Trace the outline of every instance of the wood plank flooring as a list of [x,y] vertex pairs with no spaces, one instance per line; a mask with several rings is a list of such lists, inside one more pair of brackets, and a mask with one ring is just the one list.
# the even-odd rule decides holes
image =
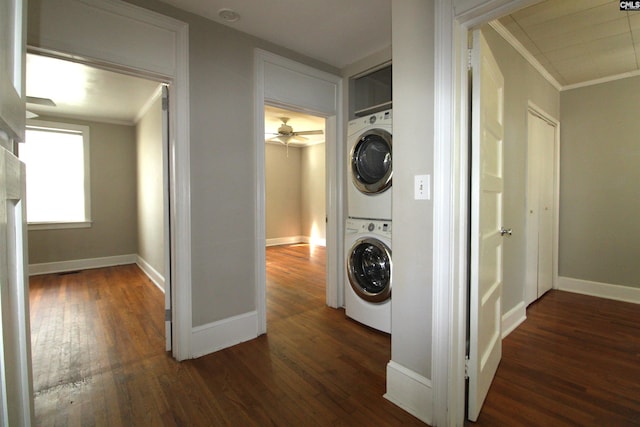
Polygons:
[[31,316],[36,425],[45,426],[372,426],[425,425],[384,399],[386,364],[390,358],[390,336],[364,327],[346,318],[343,310],[329,309],[325,304],[324,269],[324,250],[303,245],[267,248],[268,334],[255,339],[195,360],[176,363],[164,350],[164,296],[135,265],[82,271],[75,274],[34,276],[30,284]]
[[[31,277],[31,307],[36,423],[42,426],[300,426],[386,426],[425,425],[381,397],[385,391],[385,366],[390,357],[390,337],[347,320],[343,311],[325,307],[324,249],[300,245],[267,248],[268,335],[195,360],[178,363],[164,352],[163,296],[136,266],[89,270],[72,274]],[[552,290],[527,310],[528,319],[503,341],[503,358],[477,423],[466,423],[475,427],[560,426],[640,426],[640,307],[635,305]]]
[[468,423],[469,426],[483,427],[554,426],[595,426],[640,426],[640,305],[552,290],[528,308],[526,321],[503,340],[503,357],[477,423]]

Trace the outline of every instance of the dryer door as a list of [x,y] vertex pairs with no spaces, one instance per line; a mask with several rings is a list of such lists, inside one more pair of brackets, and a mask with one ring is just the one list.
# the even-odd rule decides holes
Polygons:
[[354,145],[351,155],[351,173],[353,183],[360,192],[367,194],[374,194],[383,192],[391,186],[392,180],[392,137],[390,133],[381,129],[372,129],[362,134],[359,139]]
[[361,238],[356,241],[349,251],[347,259],[347,268],[348,278],[351,286],[357,295],[366,301],[376,303],[384,302],[391,297],[391,270],[392,266],[391,255],[391,251],[388,246],[379,240],[374,238]]

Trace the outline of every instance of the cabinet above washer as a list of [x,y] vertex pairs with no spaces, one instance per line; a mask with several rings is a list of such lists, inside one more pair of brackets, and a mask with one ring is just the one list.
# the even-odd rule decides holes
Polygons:
[[352,77],[349,80],[349,120],[375,113],[376,112],[392,108],[392,64],[389,62]]

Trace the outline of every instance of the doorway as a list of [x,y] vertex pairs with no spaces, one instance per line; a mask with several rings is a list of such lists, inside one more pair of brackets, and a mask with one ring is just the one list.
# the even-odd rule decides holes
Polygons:
[[[27,109],[33,119],[26,124],[40,130],[44,126],[79,126],[86,129],[85,165],[85,195],[91,208],[83,224],[75,225],[83,228],[80,232],[68,223],[41,225],[36,229],[31,228],[29,249],[32,274],[40,274],[135,263],[166,296],[166,308],[171,309],[171,242],[169,232],[169,173],[168,116],[167,87],[159,81],[132,74],[124,74],[95,66],[88,62],[75,62],[67,60],[62,55],[29,53],[27,57]],[[167,322],[165,350],[171,351],[171,322]]]
[[[267,293],[272,286],[288,286],[288,280],[282,280],[281,274],[288,275],[299,284],[289,288],[301,299],[310,292],[319,292],[318,284],[322,283],[322,294],[326,293],[326,267],[318,269],[318,264],[326,265],[326,209],[327,189],[326,178],[325,119],[298,111],[265,104],[264,112],[265,124],[265,166],[265,224]],[[269,305],[273,303],[267,294]],[[274,318],[270,312],[268,318]]]
[[555,229],[557,198],[558,192],[556,188],[557,178],[557,160],[558,122],[533,105],[529,107],[527,118],[527,196],[526,245],[525,302],[527,306],[536,300],[553,287],[556,267],[554,237],[557,233]]

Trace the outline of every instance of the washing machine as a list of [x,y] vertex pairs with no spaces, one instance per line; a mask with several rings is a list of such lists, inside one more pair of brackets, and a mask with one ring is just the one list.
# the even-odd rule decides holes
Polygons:
[[387,110],[348,122],[348,176],[347,211],[349,217],[360,218],[391,220],[392,176],[392,110]]
[[348,317],[370,327],[387,333],[391,333],[391,275],[392,271],[391,244],[391,221],[349,218],[346,220],[345,235],[346,273],[347,279],[345,283],[345,310]]

